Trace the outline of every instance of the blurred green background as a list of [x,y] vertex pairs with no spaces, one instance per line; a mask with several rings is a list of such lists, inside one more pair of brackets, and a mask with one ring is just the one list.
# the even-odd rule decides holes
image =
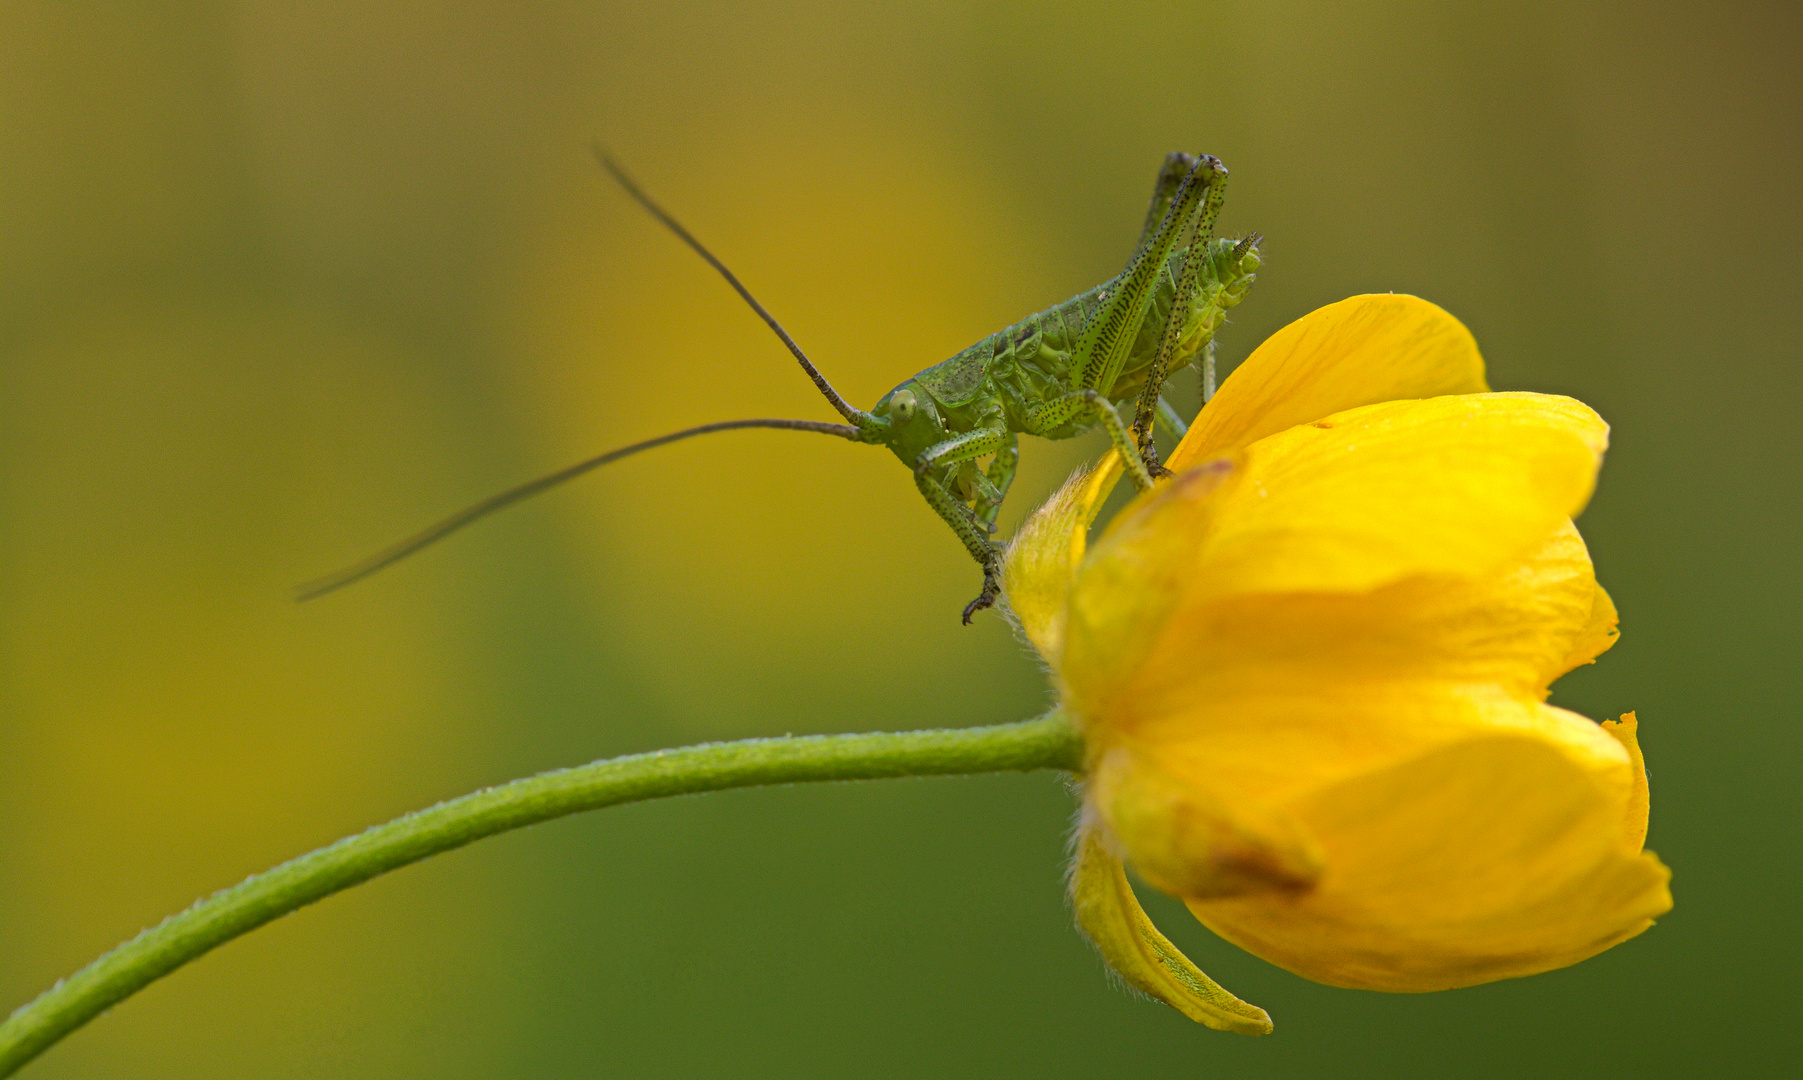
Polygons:
[[[1001,326],[1111,276],[1128,256],[1160,156],[1175,148],[1219,154],[1234,172],[1223,230],[1266,234],[1266,272],[1222,340],[1228,363],[1285,322],[1352,292],[1411,291],[1447,307],[1475,330],[1497,386],[1577,394],[1614,423],[1614,446],[1583,528],[1625,621],[1619,647],[1559,686],[1557,701],[1599,717],[1637,708],[1654,781],[1651,846],[1674,867],[1677,908],[1646,936],[1568,971],[1451,993],[1397,997],[1316,987],[1216,941],[1171,901],[1148,895],[1151,913],[1213,976],[1276,1016],[1269,1040],[1215,1034],[1114,989],[1067,922],[1060,872],[1072,798],[1052,774],[743,792],[612,810],[484,843],[342,895],[232,944],[126,1003],[27,1069],[30,1077],[1142,1076],[1670,1077],[1798,1075],[1799,929],[1799,449],[1803,17],[1795,4],[1319,3],[484,3],[417,0],[91,3],[6,0],[0,28],[0,1011],[198,896],[360,827],[488,783],[597,757],[712,738],[1007,721],[1045,705],[1043,676],[997,618],[957,625],[979,576],[887,452],[775,432],[735,433],[659,451],[538,500],[343,594],[297,607],[288,590],[493,490],[611,446],[695,423],[751,415],[831,417],[790,358],[717,279],[606,181],[587,152],[599,135],[760,294],[856,404]],[[1028,444],[1010,522],[1101,443]]]

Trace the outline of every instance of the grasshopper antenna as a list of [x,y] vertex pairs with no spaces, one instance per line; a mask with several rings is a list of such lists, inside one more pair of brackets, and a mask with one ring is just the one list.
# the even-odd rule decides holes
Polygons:
[[500,493],[467,508],[355,564],[296,587],[297,600],[310,600],[350,585],[420,551],[477,520],[604,465],[650,449],[708,433],[747,428],[771,428],[818,432],[860,442],[859,428],[816,421],[784,419],[747,419],[706,424],[649,439],[604,453]]
[[843,418],[861,428],[870,422],[870,416],[857,409],[839,395],[784,328],[727,267],[665,210],[642,190],[635,181],[612,157],[598,140],[592,148],[600,163],[632,198],[715,269],[770,328],[791,352],[822,394]]

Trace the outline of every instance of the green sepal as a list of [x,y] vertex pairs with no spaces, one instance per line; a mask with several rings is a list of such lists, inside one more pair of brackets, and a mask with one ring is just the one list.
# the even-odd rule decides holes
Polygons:
[[1093,822],[1085,821],[1077,838],[1075,862],[1070,881],[1071,900],[1078,925],[1112,969],[1131,986],[1211,1029],[1261,1035],[1273,1032],[1272,1020],[1264,1010],[1242,1001],[1211,980],[1158,931],[1138,903],[1120,860],[1108,851]]

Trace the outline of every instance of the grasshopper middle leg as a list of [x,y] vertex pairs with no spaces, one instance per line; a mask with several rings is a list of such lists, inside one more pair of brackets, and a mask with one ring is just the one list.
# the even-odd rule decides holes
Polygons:
[[1052,430],[1086,411],[1102,425],[1139,491],[1149,490],[1153,485],[1153,480],[1129,431],[1112,404],[1099,392],[1093,389],[1081,389],[1042,404],[1030,411],[1027,418],[1029,433],[1036,434]]

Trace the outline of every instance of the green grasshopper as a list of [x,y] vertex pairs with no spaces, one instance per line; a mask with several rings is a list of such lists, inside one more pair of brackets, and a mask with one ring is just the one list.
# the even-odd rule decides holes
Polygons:
[[[983,569],[983,591],[962,611],[965,624],[1001,596],[1000,546],[992,540],[996,518],[1017,468],[1019,433],[1056,440],[1102,427],[1140,491],[1164,474],[1151,433],[1155,415],[1180,436],[1185,426],[1160,393],[1169,373],[1204,356],[1205,395],[1211,391],[1213,334],[1252,284],[1259,261],[1256,234],[1236,242],[1211,236],[1224,196],[1227,171],[1216,157],[1171,153],[1159,173],[1136,253],[1120,276],[1001,331],[899,384],[866,413],[842,399],[786,331],[727,267],[649,196],[599,147],[596,156],[627,193],[720,273],[781,340],[846,424],[756,418],[707,424],[623,447],[498,494],[344,570],[300,586],[300,599],[314,598],[368,576],[490,513],[615,460],[661,445],[711,432],[753,427],[807,430],[888,447],[913,471],[916,487]],[[1132,403],[1130,426],[1120,410]]]

